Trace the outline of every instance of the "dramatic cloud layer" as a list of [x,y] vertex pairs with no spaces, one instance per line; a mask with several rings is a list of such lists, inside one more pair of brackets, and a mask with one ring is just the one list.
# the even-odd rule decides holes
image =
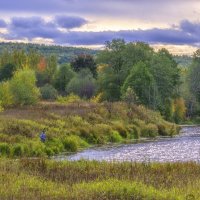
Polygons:
[[200,45],[200,22],[198,21],[200,13],[200,1],[196,0],[170,0],[166,1],[160,0],[76,0],[6,0],[0,0],[0,39],[7,41],[13,40],[28,41],[33,41],[38,38],[45,41],[48,40],[56,44],[71,45],[102,45],[106,41],[115,38],[123,38],[127,41],[142,41],[154,44],[187,45],[195,47]]
[[[73,31],[68,29],[72,28],[79,27],[87,23],[87,20],[78,17],[60,16],[56,16],[51,22],[47,21],[40,17],[28,17],[30,18],[16,17],[12,18],[10,22],[7,26],[8,33],[3,35],[4,38],[10,40],[16,40],[27,39],[31,41],[36,38],[51,39],[57,44],[84,45],[99,45],[104,44],[105,41],[110,40],[114,38],[124,38],[128,42],[142,41],[147,42],[154,44],[158,43],[171,44],[176,44],[180,45],[185,44],[189,45],[198,46],[200,37],[200,23],[192,23],[186,20],[182,21],[179,26],[174,27],[166,29],[162,29],[156,28],[144,30],[133,30],[111,31],[102,31],[98,32],[84,31]],[[65,30],[61,29],[59,28],[65,28]]]

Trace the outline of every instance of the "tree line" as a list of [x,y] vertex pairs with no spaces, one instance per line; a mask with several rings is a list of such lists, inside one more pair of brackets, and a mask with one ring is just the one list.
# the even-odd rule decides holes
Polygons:
[[113,102],[118,101],[126,101],[129,105],[136,104],[142,104],[151,109],[159,111],[167,120],[178,122],[184,119],[185,115],[190,116],[195,115],[198,110],[198,101],[200,101],[200,90],[198,85],[200,62],[200,53],[196,52],[194,56],[192,66],[188,68],[180,68],[172,55],[165,49],[161,49],[157,52],[147,44],[142,42],[132,43],[127,43],[121,39],[115,39],[106,43],[104,50],[100,51],[94,56],[90,54],[80,54],[75,57],[69,62],[59,64],[57,56],[52,54],[47,56],[34,49],[29,51],[21,50],[4,50],[0,55],[0,98],[1,104],[5,107],[13,105],[35,104],[39,99],[50,100],[54,100],[61,96],[66,96],[72,93],[84,99],[90,99],[96,97],[101,101]]

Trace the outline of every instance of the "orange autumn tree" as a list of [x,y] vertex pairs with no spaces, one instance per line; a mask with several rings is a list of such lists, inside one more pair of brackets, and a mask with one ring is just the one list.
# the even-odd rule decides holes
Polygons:
[[38,64],[38,71],[40,72],[44,72],[46,70],[47,64],[45,57],[41,57]]

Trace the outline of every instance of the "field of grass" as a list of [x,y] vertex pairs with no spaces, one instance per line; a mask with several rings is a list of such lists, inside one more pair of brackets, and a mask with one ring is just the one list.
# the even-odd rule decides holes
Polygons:
[[[124,103],[107,103],[101,104],[84,102],[82,103],[63,104],[59,103],[40,103],[34,106],[7,109],[4,112],[0,113],[0,156],[9,157],[27,157],[50,156],[64,152],[75,152],[81,148],[86,148],[92,145],[98,145],[110,143],[116,143],[125,142],[143,137],[156,137],[160,135],[168,136],[172,136],[178,133],[179,129],[176,125],[163,120],[160,114],[149,110],[141,106],[128,106]],[[47,142],[43,143],[39,139],[40,132],[45,128],[47,131]]]
[[86,200],[105,199],[114,200],[118,199],[147,200],[171,200],[200,199],[200,165],[193,163],[175,163],[171,164],[143,163],[115,163],[83,161],[73,162],[59,162],[42,159],[29,159],[11,160],[5,159],[0,161],[0,199],[4,200],[11,199],[30,199],[61,199]]

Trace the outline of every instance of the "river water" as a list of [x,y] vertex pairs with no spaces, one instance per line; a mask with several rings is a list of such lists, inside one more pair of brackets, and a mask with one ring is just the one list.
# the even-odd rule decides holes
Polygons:
[[65,155],[59,156],[54,159],[59,160],[69,160],[73,161],[82,159],[91,160],[104,161],[102,160],[109,161],[124,161],[147,162],[184,162],[191,161],[200,162],[200,127],[184,127],[181,131],[180,135],[172,138],[158,138],[154,140],[148,141],[143,142],[135,144],[128,144],[113,146],[107,146],[95,148],[91,148],[75,154],[69,155]]

